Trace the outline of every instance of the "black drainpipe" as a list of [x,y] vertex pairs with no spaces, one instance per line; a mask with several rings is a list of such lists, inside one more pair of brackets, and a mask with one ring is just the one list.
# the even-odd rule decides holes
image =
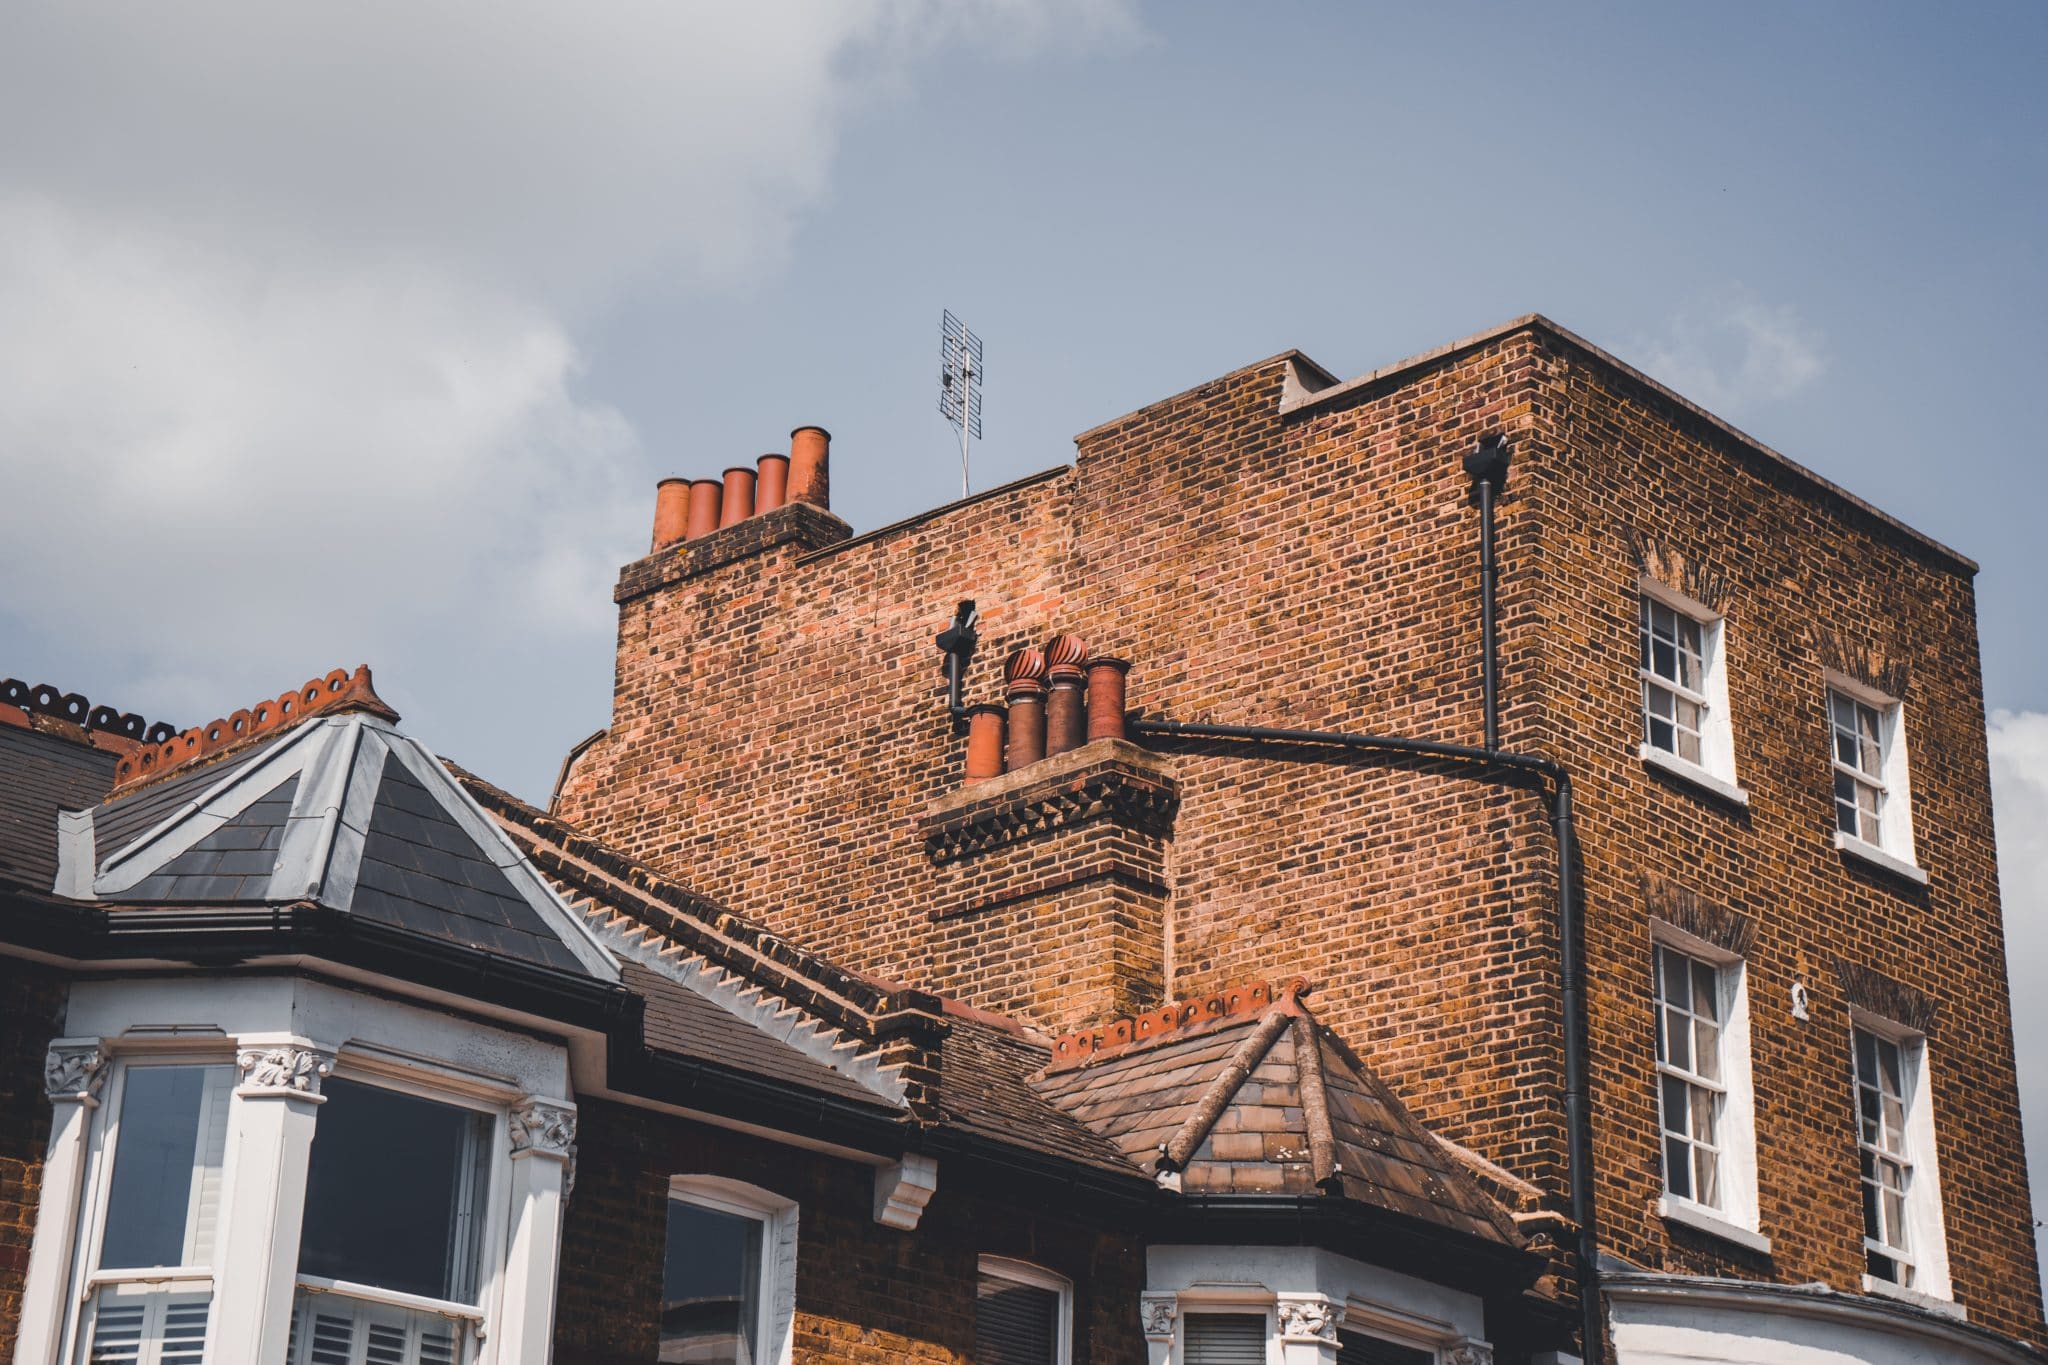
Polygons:
[[[1504,440],[1494,437],[1482,442],[1464,461],[1481,514],[1481,588],[1485,746],[1479,747],[1429,740],[1358,733],[1138,719],[1129,723],[1128,732],[1134,736],[1344,749],[1438,759],[1454,764],[1481,780],[1524,786],[1532,780],[1545,793],[1558,861],[1557,875],[1570,1215],[1576,1227],[1577,1285],[1581,1299],[1582,1365],[1604,1365],[1604,1326],[1599,1297],[1590,1120],[1586,1084],[1587,1031],[1584,1004],[1584,944],[1577,883],[1575,826],[1570,771],[1551,758],[1503,751],[1498,746],[1493,511],[1507,474],[1508,451]],[[954,719],[961,718],[958,669],[965,666],[956,642],[965,631],[966,654],[973,648],[973,604],[962,602],[951,629],[939,637],[940,648],[948,653],[949,701]]]
[[976,603],[971,600],[961,600],[957,605],[951,625],[936,637],[936,645],[946,656],[947,699],[949,714],[956,726],[966,721],[968,709],[963,702],[963,683],[965,671],[972,658],[978,643]]

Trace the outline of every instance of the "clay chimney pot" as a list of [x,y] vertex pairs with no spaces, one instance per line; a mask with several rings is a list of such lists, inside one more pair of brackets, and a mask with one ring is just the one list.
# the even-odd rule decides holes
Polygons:
[[1127,660],[1099,655],[1088,662],[1086,673],[1087,740],[1092,741],[1103,738],[1126,739],[1126,680],[1130,665]]
[[830,433],[820,426],[801,426],[792,431],[787,496],[788,500],[808,502],[823,508],[829,508],[829,453]]
[[1000,776],[1004,772],[1006,717],[1006,709],[1001,705],[985,703],[968,708],[968,742],[965,770],[965,782],[970,785]]
[[719,480],[699,479],[691,481],[689,489],[686,539],[695,540],[718,529],[722,497],[722,484]]
[[755,508],[757,514],[773,511],[787,503],[789,456],[771,453],[760,456],[757,462],[757,478]]
[[752,467],[740,466],[727,469],[724,474],[723,489],[719,521],[720,529],[739,523],[753,515],[756,472]]
[[688,492],[688,481],[678,478],[667,478],[658,483],[651,550],[659,550],[684,538],[687,530]]

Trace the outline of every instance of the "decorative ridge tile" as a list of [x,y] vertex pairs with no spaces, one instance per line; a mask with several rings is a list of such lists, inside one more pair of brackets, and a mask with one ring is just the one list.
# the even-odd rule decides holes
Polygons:
[[1277,992],[1269,981],[1248,982],[1198,999],[1186,999],[1152,1012],[1120,1019],[1056,1038],[1046,1075],[1074,1068],[1094,1060],[1162,1042],[1194,1026],[1230,1017],[1260,1013],[1284,999],[1293,1001],[1311,989],[1305,978],[1296,977]]

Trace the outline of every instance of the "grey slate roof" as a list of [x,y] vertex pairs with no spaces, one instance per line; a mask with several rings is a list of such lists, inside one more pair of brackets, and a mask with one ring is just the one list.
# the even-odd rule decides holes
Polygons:
[[96,854],[103,862],[236,771],[267,754],[282,735],[218,760],[180,773],[101,805],[94,815]]
[[294,774],[229,822],[165,864],[162,868],[123,894],[130,899],[174,901],[219,901],[267,898],[270,877],[300,778]]
[[60,811],[90,808],[104,797],[111,784],[117,760],[115,754],[30,729],[11,727],[0,728],[0,881],[48,892],[53,886],[57,868],[57,816]]
[[747,1023],[704,995],[632,962],[623,965],[622,983],[645,1000],[644,1035],[649,1046],[671,1054],[705,1060],[803,1088],[869,1104],[888,1112],[895,1108],[866,1087]]
[[349,908],[358,915],[443,939],[452,939],[498,954],[565,970],[580,970],[577,958],[468,834],[457,825],[439,801],[394,757],[387,755],[362,853],[355,893]]

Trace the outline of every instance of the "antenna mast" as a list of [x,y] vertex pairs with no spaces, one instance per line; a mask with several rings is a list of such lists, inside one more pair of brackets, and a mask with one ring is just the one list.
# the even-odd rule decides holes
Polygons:
[[963,498],[969,494],[970,441],[982,438],[981,389],[983,370],[982,341],[947,309],[942,315],[942,371],[939,410],[959,433]]

